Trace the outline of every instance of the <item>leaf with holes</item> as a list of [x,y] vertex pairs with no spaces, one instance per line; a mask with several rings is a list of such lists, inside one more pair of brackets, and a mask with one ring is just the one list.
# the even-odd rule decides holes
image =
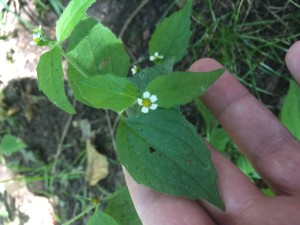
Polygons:
[[125,119],[121,120],[117,132],[117,148],[120,161],[126,168],[130,174],[137,182],[145,185],[157,191],[173,195],[186,197],[192,199],[202,198],[223,209],[223,205],[217,187],[217,174],[211,159],[211,155],[209,150],[192,125],[182,117],[178,111],[174,110],[167,110],[159,109],[146,114],[141,113]]

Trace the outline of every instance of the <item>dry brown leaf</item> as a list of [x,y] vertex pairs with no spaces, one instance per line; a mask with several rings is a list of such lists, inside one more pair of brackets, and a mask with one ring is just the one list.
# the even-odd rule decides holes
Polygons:
[[91,141],[92,140],[88,139],[86,144],[87,158],[86,178],[89,183],[89,185],[93,186],[97,184],[100,180],[104,179],[108,174],[109,172],[108,167],[109,165],[106,156],[97,152],[93,145],[92,147]]
[[13,105],[13,106],[9,108],[6,112],[7,117],[11,117],[12,116],[19,112],[21,110],[19,106],[15,105]]

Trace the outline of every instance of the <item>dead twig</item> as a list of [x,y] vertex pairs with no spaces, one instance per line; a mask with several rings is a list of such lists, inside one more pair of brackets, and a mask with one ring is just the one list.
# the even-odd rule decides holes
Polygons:
[[119,34],[119,37],[121,40],[126,30],[131,22],[138,13],[149,1],[150,0],[143,0],[140,4],[127,19],[124,24]]
[[[53,166],[52,171],[55,172],[57,164],[58,159],[61,154],[63,150],[63,145],[65,138],[67,134],[73,118],[73,116],[74,115],[70,114],[67,119],[66,123],[65,123],[63,131],[61,137],[57,146],[56,153],[54,157],[54,162]],[[76,105],[76,102],[74,99],[73,105],[74,109]]]
[[114,134],[115,130],[114,125],[113,127],[108,113],[108,110],[105,110],[105,116],[108,126],[108,127],[110,134],[113,146],[115,153],[117,150],[117,148],[115,139]]

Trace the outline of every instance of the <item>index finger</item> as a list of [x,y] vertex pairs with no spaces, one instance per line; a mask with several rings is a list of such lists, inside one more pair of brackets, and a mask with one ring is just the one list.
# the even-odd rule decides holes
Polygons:
[[[256,169],[272,189],[275,192],[282,194],[300,195],[300,176],[298,172],[300,168],[300,148],[299,144],[286,129],[268,109],[255,99],[239,81],[227,71],[216,81],[202,98],[205,104],[216,117],[223,127]],[[194,71],[209,71],[224,67],[213,59],[201,59],[194,63],[189,70]]]

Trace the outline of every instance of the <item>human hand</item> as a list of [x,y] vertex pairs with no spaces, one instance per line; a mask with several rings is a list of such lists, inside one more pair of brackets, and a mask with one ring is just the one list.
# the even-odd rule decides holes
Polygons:
[[[275,197],[265,197],[245,175],[229,161],[212,148],[212,157],[218,173],[218,185],[225,207],[225,213],[203,200],[194,201],[162,194],[151,190],[134,182],[125,170],[125,176],[135,207],[144,225],[210,225],[214,224],[231,225],[266,225],[270,224],[291,225],[300,224],[300,144],[287,130],[268,109],[259,102],[227,71],[223,76],[214,84],[202,98],[203,101],[216,117],[222,126],[241,150],[276,195]],[[289,50],[286,57],[286,63],[295,80],[300,84],[300,41],[294,44]],[[191,66],[190,70],[196,72],[213,70],[222,67],[219,63],[212,59],[200,59]]]

